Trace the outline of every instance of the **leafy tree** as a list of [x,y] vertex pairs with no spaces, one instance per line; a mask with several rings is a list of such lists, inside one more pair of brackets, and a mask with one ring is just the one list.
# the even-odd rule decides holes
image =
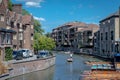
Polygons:
[[39,48],[41,50],[45,50],[43,49],[47,50],[51,50],[55,48],[55,43],[53,39],[45,36],[43,34],[39,39],[38,45],[39,44],[40,45]]
[[34,35],[34,42],[33,46],[36,54],[38,52],[39,48],[40,45],[38,44],[40,36],[40,33],[35,32]]
[[8,8],[11,12],[12,10],[12,4],[11,0],[8,0]]
[[51,35],[48,31],[45,35],[48,37],[51,37]]
[[41,27],[41,25],[39,21],[34,19],[34,28],[35,32],[42,34],[44,31]]

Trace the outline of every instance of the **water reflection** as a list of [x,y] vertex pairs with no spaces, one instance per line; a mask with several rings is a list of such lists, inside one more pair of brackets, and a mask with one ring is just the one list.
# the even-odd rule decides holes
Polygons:
[[9,79],[10,80],[53,80],[54,72],[54,66],[53,66],[48,69],[40,71],[34,72],[27,74],[19,76]]

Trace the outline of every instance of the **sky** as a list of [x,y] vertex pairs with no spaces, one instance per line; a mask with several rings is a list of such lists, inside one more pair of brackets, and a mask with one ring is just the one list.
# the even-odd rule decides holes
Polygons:
[[68,22],[78,21],[80,22],[84,22],[89,24],[90,23],[98,24],[99,26],[99,21],[103,19],[109,15],[117,11],[118,11],[120,4],[120,0],[12,0],[13,3],[19,3],[23,5],[23,8],[30,12],[34,17],[35,19],[39,20],[42,26],[42,29],[44,29],[46,33],[49,32],[53,31],[51,30],[59,26]]

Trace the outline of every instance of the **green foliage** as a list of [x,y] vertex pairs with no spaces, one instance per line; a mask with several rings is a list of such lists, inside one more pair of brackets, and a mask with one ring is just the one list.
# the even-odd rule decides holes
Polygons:
[[34,49],[37,50],[51,50],[55,48],[55,43],[53,39],[49,37],[43,36],[45,35],[40,35],[40,33],[35,33],[34,36]]
[[6,61],[11,60],[12,60],[12,55],[13,49],[10,48],[10,47],[6,47],[8,48],[5,48],[5,59]]
[[44,31],[41,27],[41,25],[39,21],[34,19],[34,28],[35,32],[42,34]]
[[37,51],[40,45],[38,45],[39,40],[40,36],[40,33],[35,32],[34,35],[34,42],[33,46],[35,51]]
[[45,36],[41,36],[39,39],[38,45],[39,44],[40,45],[39,48],[41,50],[51,50],[55,48],[55,43],[53,39]]
[[48,31],[45,35],[48,37],[51,37],[51,35]]
[[30,14],[27,10],[23,9],[22,10],[22,15],[30,15]]
[[11,0],[8,0],[8,8],[11,12],[12,10],[12,4]]

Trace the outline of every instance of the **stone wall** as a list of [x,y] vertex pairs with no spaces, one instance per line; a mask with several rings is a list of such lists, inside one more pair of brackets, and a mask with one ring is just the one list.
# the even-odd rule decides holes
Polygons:
[[4,77],[4,79],[5,79],[16,76],[28,73],[35,71],[42,70],[49,68],[49,67],[54,65],[55,63],[55,56],[50,57],[41,59],[37,59],[29,61],[15,62],[11,64],[11,67],[14,69],[10,70],[9,76],[5,77],[7,78]]

